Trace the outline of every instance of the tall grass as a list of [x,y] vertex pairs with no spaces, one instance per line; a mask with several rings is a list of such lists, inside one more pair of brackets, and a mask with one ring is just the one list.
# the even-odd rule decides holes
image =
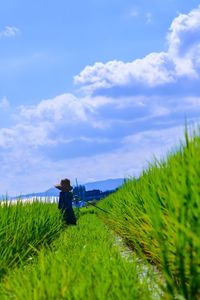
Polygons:
[[49,249],[43,249],[39,254],[30,264],[23,266],[9,273],[3,280],[0,291],[0,299],[4,300],[13,299],[19,300],[30,299],[38,299],[42,300],[51,299],[84,300],[86,299],[95,300],[126,300],[128,299],[147,300],[155,299],[156,291],[156,286],[150,284],[149,278],[145,278],[141,279],[141,271],[133,256],[131,260],[122,257],[111,232],[93,213],[88,214],[85,209],[84,215],[81,216],[77,226],[68,227],[63,233],[57,241],[55,241]]
[[56,205],[41,203],[23,204],[19,201],[15,206],[7,202],[3,205],[0,205],[0,280],[10,268],[12,268],[31,257],[35,253],[37,253],[39,247],[52,242],[58,234],[62,227],[62,219]]
[[151,262],[157,265],[162,273],[166,283],[165,290],[166,299],[190,299],[195,300],[200,299],[200,188],[200,140],[199,131],[197,135],[194,131],[192,139],[188,137],[188,133],[185,134],[185,145],[181,145],[177,152],[169,154],[166,160],[156,161],[150,165],[148,169],[144,171],[138,180],[134,179],[127,181],[121,189],[101,202],[101,207],[109,211],[109,214],[102,214],[103,219],[116,230],[140,255],[144,256]]

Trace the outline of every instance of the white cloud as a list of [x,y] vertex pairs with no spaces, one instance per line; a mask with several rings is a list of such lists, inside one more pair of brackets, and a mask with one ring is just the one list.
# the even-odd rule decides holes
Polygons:
[[8,97],[3,97],[0,101],[0,109],[2,109],[4,111],[8,110],[10,106],[10,104],[7,98]]
[[5,26],[3,30],[0,31],[0,38],[5,37],[9,38],[10,37],[14,37],[20,33],[20,32],[19,28],[18,28],[14,26]]
[[172,63],[167,53],[162,52],[160,53],[152,53],[141,59],[134,60],[133,62],[125,63],[121,61],[110,61],[105,64],[101,63],[96,63],[92,66],[88,66],[83,69],[80,74],[74,77],[74,81],[78,84],[82,84],[84,91],[88,92],[92,92],[98,89],[105,88],[109,88],[115,86],[123,86],[130,85],[135,83],[150,86],[148,87],[160,85],[174,81],[173,73],[170,69]]
[[[148,107],[149,113],[145,118],[143,115],[131,120],[133,128],[138,128],[134,134],[127,134],[125,130],[125,134],[118,139],[118,147],[97,155],[83,156],[78,155],[77,157],[70,159],[63,159],[52,159],[48,158],[48,149],[44,156],[40,151],[40,147],[46,146],[48,147],[56,144],[63,143],[84,142],[90,145],[95,143],[99,146],[102,144],[109,144],[114,137],[110,138],[106,133],[102,136],[89,137],[86,130],[84,134],[77,136],[70,132],[70,119],[67,120],[66,126],[62,130],[63,137],[58,136],[54,137],[51,136],[52,131],[59,132],[60,125],[63,121],[65,116],[67,116],[68,106],[63,99],[78,102],[72,96],[66,95],[62,95],[53,99],[43,101],[34,107],[23,107],[16,125],[11,128],[5,128],[0,130],[0,150],[1,167],[0,174],[2,178],[3,194],[7,191],[11,194],[42,191],[48,188],[59,179],[68,175],[72,180],[78,176],[80,182],[87,182],[92,178],[96,180],[137,175],[146,167],[148,162],[152,160],[153,156],[161,157],[172,147],[179,142],[179,138],[183,136],[184,126],[176,126],[165,120],[164,126],[174,126],[168,129],[151,129],[151,125],[148,130],[142,130],[137,124],[142,121],[146,124],[148,119],[160,116],[160,120],[174,110],[174,112],[193,108],[195,110],[200,107],[200,101],[198,97],[185,98],[181,103],[177,102],[170,103],[168,98],[163,99],[159,98],[155,99],[146,97],[136,97],[136,99],[127,98],[125,107],[121,106],[122,101],[120,100],[118,105],[115,99],[101,97],[97,97],[97,104],[94,99],[87,97],[83,99],[79,99],[83,108],[94,101],[91,111],[85,110],[84,119],[81,114],[76,114],[71,118],[72,122],[80,122],[80,128],[85,121],[92,126],[94,126],[91,116],[95,118],[99,108],[110,105],[119,109],[128,108],[133,111],[140,107]],[[116,121],[108,120],[112,129],[118,123],[121,131],[126,128],[122,121],[117,118]],[[99,120],[104,126],[107,121],[102,113]],[[60,105],[64,113],[60,115],[60,110],[56,111]],[[124,115],[124,123],[126,120],[126,115]],[[12,172],[9,171],[12,165]],[[70,134],[65,136],[65,132]],[[3,174],[9,174],[4,177]]]
[[[167,152],[166,151],[170,150],[177,145],[178,145],[180,140],[184,138],[184,125],[180,126],[175,126],[170,128],[158,130],[152,130],[144,131],[131,135],[124,137],[123,142],[123,149],[129,151],[132,149],[137,149],[137,151],[140,149],[145,152],[147,157],[153,157],[153,155],[155,155],[159,157],[165,154]],[[150,156],[147,155],[148,151],[150,152]]]
[[[77,140],[85,140],[86,142],[87,137],[78,136],[78,139],[70,134],[71,127],[80,124],[80,128],[84,124],[94,128],[105,128],[106,122],[99,120],[98,122],[96,115],[98,108],[110,103],[113,103],[113,99],[105,97],[88,97],[78,98],[71,94],[63,94],[51,99],[43,100],[36,105],[30,106],[21,106],[18,111],[14,116],[15,125],[10,128],[0,128],[0,147],[6,149],[13,149],[17,147],[21,147],[36,148],[42,146],[54,145],[63,142],[71,142]],[[0,108],[6,110],[9,106],[8,99],[4,98],[0,102]],[[60,128],[65,128],[64,136],[68,136],[65,138],[59,138],[59,132]],[[58,131],[57,138],[54,134]],[[54,135],[52,138],[52,132]]]
[[[21,106],[18,112],[15,116],[16,125],[10,128],[4,128],[0,129],[0,147],[5,148],[16,148],[16,140],[17,142],[17,147],[30,147],[35,148],[44,145],[50,145],[54,144],[58,142],[55,138],[50,137],[52,132],[56,130],[57,126],[59,127],[61,124],[65,124],[65,126],[76,124],[79,122],[87,122],[87,116],[86,112],[87,108],[87,105],[85,105],[74,96],[71,94],[64,94],[48,100],[43,100],[38,104],[34,106]],[[0,104],[4,109],[8,104],[5,98],[0,102]]]
[[70,94],[63,94],[51,99],[46,100],[42,100],[38,105],[30,107],[25,106],[21,106],[20,117],[28,120],[32,119],[41,120],[47,120],[53,122],[60,122],[62,121],[68,123],[83,121],[87,121],[86,109],[80,100],[75,97],[74,95]]
[[101,96],[86,96],[82,98],[82,101],[86,107],[88,107],[91,111],[95,112],[94,111],[100,107],[105,106],[105,105],[115,103],[111,97]]
[[[143,58],[126,63],[125,62],[116,60],[105,63],[98,62],[91,66],[86,66],[78,75],[74,77],[74,82],[81,85],[83,90],[88,93],[92,93],[97,90],[106,89],[119,86],[140,86],[142,90],[145,87],[156,87],[160,85],[164,86],[169,83],[175,82],[183,76],[187,76],[190,78],[199,78],[200,64],[200,5],[198,8],[193,10],[188,14],[181,14],[175,18],[171,25],[167,36],[168,44],[168,48],[167,52],[151,53]],[[149,12],[146,16],[149,23],[152,17],[152,16]]]
[[27,147],[27,149],[31,147],[35,148],[36,147],[44,145],[49,145],[54,143],[54,141],[49,138],[48,137],[49,134],[52,128],[52,124],[45,122],[41,122],[43,123],[31,125],[30,123],[26,124],[27,123],[20,123],[16,125],[11,128],[4,128],[0,129],[0,147],[5,149],[9,148],[11,149],[15,149],[21,147]]
[[99,108],[108,104],[113,103],[113,99],[108,97],[100,97],[102,96],[92,97],[88,96],[82,97],[77,97],[72,94],[63,94],[51,99],[43,100],[38,104],[34,106],[21,106],[18,115],[17,120],[24,120],[24,122],[32,123],[37,124],[36,123],[40,124],[45,122],[50,124],[54,128],[60,124],[68,126],[87,123],[94,127],[98,127],[97,125],[98,123],[96,119],[96,113]]
[[[118,177],[138,175],[155,154],[158,158],[165,155],[166,151],[175,145],[183,135],[184,129],[184,117],[188,115],[189,121],[197,119],[200,111],[200,98],[192,94],[179,97],[173,97],[173,93],[168,96],[163,89],[168,83],[175,83],[182,75],[191,78],[198,78],[199,71],[200,27],[199,21],[200,7],[186,15],[180,15],[173,21],[168,34],[169,49],[165,52],[151,53],[142,59],[138,59],[128,63],[114,60],[104,64],[100,62],[92,66],[88,66],[75,77],[75,82],[82,85],[87,94],[80,97],[70,94],[64,94],[47,100],[43,100],[35,106],[21,106],[15,119],[15,126],[0,129],[0,150],[1,168],[0,173],[4,192],[8,191],[13,193],[41,191],[48,187],[62,177],[79,178],[80,182],[86,182],[91,178],[98,180],[110,177]],[[112,141],[114,146],[106,151],[92,152],[86,156],[81,155],[81,151],[72,158],[61,159],[60,157],[52,158],[48,154],[48,149],[65,144],[64,151],[67,150],[68,144],[77,147],[79,141],[86,146],[96,144],[99,149],[103,145],[109,145]],[[133,87],[132,94],[112,96],[94,96],[93,92],[103,88],[122,87]],[[0,102],[0,109],[6,109],[9,105],[8,100],[4,97]],[[158,94],[148,93],[153,87],[160,87]],[[133,91],[140,86],[138,95]],[[88,134],[88,129],[93,131],[93,135]],[[46,152],[41,152],[44,147]]]
[[186,75],[193,76],[197,77],[200,65],[200,6],[193,10],[188,14],[181,14],[176,18],[173,21],[170,27],[169,32],[167,37],[169,45],[169,54],[172,58],[176,66],[176,71],[177,75]]
[[[44,157],[38,155],[34,155],[34,152],[26,151],[16,151],[6,157],[6,160],[12,161],[12,172],[8,172],[8,176],[2,178],[2,186],[4,186],[4,191],[9,191],[9,194],[43,191],[51,186],[61,178],[68,176],[73,182],[77,176],[80,183],[84,183],[90,181],[90,178],[97,180],[108,178],[110,178],[137,176],[141,173],[142,169],[146,168],[149,162],[151,162],[154,156],[159,158],[164,156],[166,152],[170,150],[172,146],[178,145],[180,137],[183,137],[184,131],[184,126],[178,126],[170,129],[160,130],[151,130],[138,133],[125,137],[122,140],[121,147],[109,152],[88,157],[80,157],[56,161],[52,161]],[[2,165],[1,172],[9,171]],[[12,182],[9,186],[8,182]]]
[[[15,117],[16,124],[10,128],[0,128],[0,147],[3,149],[15,149],[20,147],[30,149],[31,148],[35,149],[44,146],[58,145],[60,143],[70,143],[76,141],[94,141],[94,138],[88,137],[86,132],[74,137],[70,130],[75,126],[80,126],[80,128],[85,124],[91,128],[102,130],[111,129],[120,124],[121,128],[129,124],[136,126],[138,122],[147,122],[154,119],[169,116],[172,114],[182,114],[182,122],[184,122],[184,118],[187,114],[191,115],[200,110],[200,97],[182,97],[180,103],[180,99],[171,99],[171,97],[163,96],[142,96],[122,97],[118,99],[100,96],[96,97],[89,96],[81,98],[77,98],[71,94],[64,94],[51,99],[43,100],[38,104],[34,106],[22,106]],[[108,141],[105,135],[103,138],[96,137],[95,142],[100,143]],[[108,117],[103,116],[106,110],[112,109],[112,116]],[[0,103],[5,110],[8,104],[5,98]],[[132,112],[132,118],[127,118],[127,112]],[[137,111],[141,111],[141,113],[137,115]],[[61,135],[59,134],[61,129]]]

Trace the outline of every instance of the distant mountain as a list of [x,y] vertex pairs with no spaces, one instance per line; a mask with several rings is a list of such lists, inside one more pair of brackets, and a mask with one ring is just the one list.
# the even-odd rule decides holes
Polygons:
[[86,190],[89,190],[98,189],[102,191],[113,190],[122,185],[124,181],[124,179],[120,178],[116,179],[109,179],[101,181],[93,182],[84,184],[86,188]]
[[[83,184],[86,188],[86,190],[89,190],[98,189],[102,191],[113,190],[122,185],[125,179],[119,178],[115,179],[109,179],[101,181],[91,182],[84,184]],[[21,198],[38,197],[44,197],[59,196],[59,190],[53,187],[44,192],[40,192],[23,195],[13,197],[10,199],[15,199],[19,197]]]
[[10,197],[10,199],[14,199],[18,198],[22,199],[24,198],[39,197],[46,197],[59,196],[59,190],[55,188],[52,188],[48,189],[48,190],[44,192],[40,192],[28,194],[20,195],[12,197]]

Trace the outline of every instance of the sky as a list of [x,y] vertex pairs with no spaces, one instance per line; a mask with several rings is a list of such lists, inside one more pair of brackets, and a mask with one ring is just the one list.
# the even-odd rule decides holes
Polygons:
[[16,195],[47,190],[62,178],[69,177],[74,185],[76,177],[80,183],[96,181],[111,178],[137,177],[155,157],[159,159],[178,148],[180,141],[184,138],[185,119],[191,129],[197,126],[200,120],[200,1],[190,0],[151,0],[75,0],[71,1],[61,0],[36,0],[32,1],[18,0],[8,0],[0,2],[0,175],[1,180],[0,194]]

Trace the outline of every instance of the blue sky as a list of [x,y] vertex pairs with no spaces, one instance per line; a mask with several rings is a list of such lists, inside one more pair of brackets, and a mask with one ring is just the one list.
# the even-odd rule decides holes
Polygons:
[[200,68],[200,1],[168,0],[164,1],[156,0],[125,1],[121,0],[46,1],[7,0],[0,4],[0,126],[1,194],[15,194],[45,190],[63,177],[70,177],[73,183],[76,177],[82,182],[129,176],[137,176],[154,156],[161,157],[183,137],[185,116],[192,127],[199,122],[200,104],[199,72]]

